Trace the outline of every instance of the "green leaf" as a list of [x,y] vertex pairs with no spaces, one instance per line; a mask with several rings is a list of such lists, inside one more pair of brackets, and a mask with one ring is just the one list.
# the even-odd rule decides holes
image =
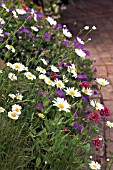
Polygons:
[[41,161],[40,157],[37,157],[36,162],[36,167],[38,167],[40,165]]

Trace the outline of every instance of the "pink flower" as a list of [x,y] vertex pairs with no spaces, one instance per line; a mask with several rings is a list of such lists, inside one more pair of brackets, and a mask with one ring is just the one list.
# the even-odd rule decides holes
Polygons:
[[104,106],[104,109],[98,110],[101,116],[110,116],[110,111],[108,107]]
[[97,123],[98,122],[100,121],[100,114],[97,112],[93,113],[91,113],[88,115],[88,119],[92,120]]
[[96,137],[92,139],[93,144],[96,145],[96,150],[100,149],[102,146],[102,140],[98,140],[100,139],[97,137]]
[[86,88],[90,88],[90,86],[89,82],[85,81],[84,81],[78,86],[81,88],[85,87]]

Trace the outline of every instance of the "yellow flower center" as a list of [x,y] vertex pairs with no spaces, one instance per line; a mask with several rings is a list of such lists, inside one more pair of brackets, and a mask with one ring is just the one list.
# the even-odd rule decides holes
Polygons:
[[3,110],[1,106],[0,109],[1,112]]
[[46,69],[40,68],[40,71],[44,72],[45,70]]
[[58,87],[61,87],[62,85],[59,81],[57,84]]
[[32,78],[32,75],[30,74],[27,75],[29,76],[27,77]]
[[88,93],[88,90],[86,89],[85,88],[84,93]]
[[48,80],[48,84],[52,84],[52,81],[50,80]]
[[77,74],[77,69],[75,68],[74,69],[74,70]]
[[96,109],[100,108],[97,106],[99,105],[94,106],[96,107]]
[[12,112],[11,115],[12,117],[16,117],[16,114]]
[[97,165],[95,164],[91,166],[94,168],[97,168]]
[[21,66],[18,64],[17,65],[16,63],[15,68],[20,69]]
[[62,109],[64,109],[64,105],[62,104],[58,104],[58,106]]
[[14,74],[13,76],[12,74],[11,79],[14,80],[15,78]]
[[104,82],[100,82],[101,85],[104,85]]
[[40,113],[37,115],[41,118],[44,118],[44,115],[41,113]]
[[13,49],[15,48],[11,45],[9,45],[10,50],[11,49]]
[[16,108],[15,111],[18,112],[20,111],[19,108]]
[[70,90],[69,93],[70,95],[74,95],[76,93],[72,90]]
[[2,21],[2,19],[0,19],[0,24]]
[[108,125],[111,127],[113,127],[113,124],[111,123]]
[[19,99],[22,97],[19,95],[16,97]]

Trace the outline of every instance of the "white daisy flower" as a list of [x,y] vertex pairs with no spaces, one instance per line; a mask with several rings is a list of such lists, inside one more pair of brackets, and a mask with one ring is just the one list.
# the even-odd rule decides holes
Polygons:
[[16,11],[12,11],[12,13],[14,17],[14,18],[18,18]]
[[84,28],[85,30],[89,30],[89,26],[85,26]]
[[26,14],[26,11],[22,9],[16,9],[16,12],[21,15]]
[[65,77],[67,76],[63,75],[63,80],[64,82],[68,82],[69,80]]
[[6,6],[5,4],[0,5],[8,12],[9,12],[9,10]]
[[8,117],[12,119],[17,120],[19,118],[19,114],[18,116],[17,113],[14,111],[9,111],[8,113]]
[[90,103],[96,110],[99,110],[104,109],[104,106],[98,102],[96,101],[91,100]]
[[5,24],[5,23],[4,19],[0,18],[0,24]]
[[39,76],[39,80],[40,79],[44,80],[48,77],[44,74],[40,74]]
[[3,31],[4,30],[0,29],[0,37],[4,37]]
[[16,104],[12,105],[12,111],[13,111],[18,115],[22,114],[21,113],[21,111],[22,107],[19,105]]
[[59,111],[63,111],[70,112],[70,110],[69,110],[71,106],[72,105],[68,105],[70,104],[63,98],[61,98],[57,97],[57,98],[53,100],[53,104],[54,102],[53,106],[57,106],[59,109]]
[[76,54],[80,57],[83,58],[87,57],[86,56],[86,53],[81,49],[75,49]]
[[84,41],[83,41],[78,37],[77,36],[77,40],[79,43],[84,45]]
[[92,29],[95,30],[97,29],[96,26],[92,26]]
[[0,73],[4,73],[3,72],[0,68]]
[[15,94],[9,94],[8,96],[13,99],[16,97]]
[[0,107],[0,113],[4,112],[6,110],[2,107]]
[[31,80],[36,79],[36,76],[34,75],[30,72],[27,72],[23,74],[27,77],[27,78]]
[[67,28],[63,28],[63,33],[66,37],[71,38],[72,36],[72,35]]
[[25,70],[25,66],[21,63],[16,63],[12,64],[11,68],[14,70],[21,71]]
[[18,93],[17,95],[16,93],[16,99],[21,100],[22,100],[23,96],[23,95]]
[[51,25],[56,25],[57,23],[52,17],[48,16],[46,19],[49,23]]
[[42,61],[44,65],[47,65],[47,61],[46,60],[41,58],[41,62]]
[[15,52],[15,50],[13,46],[11,45],[6,45],[5,47],[9,50],[11,50],[14,54]]
[[82,88],[82,92],[90,96],[92,95],[92,90],[89,88]]
[[13,81],[17,80],[17,76],[13,73],[9,73],[8,76],[9,79]]
[[107,121],[106,124],[108,126],[111,128],[113,127],[113,122]]
[[51,68],[52,71],[55,72],[59,72],[59,70],[57,69],[58,68],[52,65]]
[[55,84],[53,81],[46,77],[45,79],[45,83],[49,85],[54,86]]
[[67,94],[65,95],[71,95],[73,97],[81,97],[81,94],[78,90],[77,88],[75,91],[74,87],[70,88],[67,88],[67,90],[65,90]]
[[65,88],[65,87],[64,83],[60,80],[56,79],[55,82],[55,86],[56,84],[57,88],[61,88],[59,89]]
[[38,32],[40,30],[34,26],[31,26],[31,28],[33,31]]
[[46,70],[39,66],[36,68],[36,71],[40,71],[38,72],[45,74],[46,72]]
[[96,78],[96,80],[95,81],[101,85],[104,86],[108,85],[110,83],[108,81],[102,78]]
[[101,165],[97,162],[91,161],[89,164],[90,168],[94,170],[100,170],[101,169]]
[[9,62],[5,64],[7,65],[7,66],[11,68],[12,67],[12,63]]

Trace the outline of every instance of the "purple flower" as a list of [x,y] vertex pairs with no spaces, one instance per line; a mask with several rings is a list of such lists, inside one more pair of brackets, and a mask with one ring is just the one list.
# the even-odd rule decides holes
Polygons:
[[89,96],[85,95],[87,96],[82,96],[82,100],[85,101],[89,101]]
[[36,37],[33,37],[33,41],[36,41],[37,40]]
[[51,96],[48,98],[51,102],[53,100],[53,96]]
[[75,39],[74,42],[73,42],[75,47],[78,48],[83,49],[83,45],[78,43],[77,39],[76,41]]
[[63,44],[67,46],[71,46],[70,45],[69,41],[64,40]]
[[72,65],[68,62],[64,64],[66,67],[70,66]]
[[87,75],[85,74],[79,74],[76,76],[80,79],[87,79]]
[[40,97],[44,94],[42,92],[38,92],[38,96]]
[[44,15],[43,12],[39,12],[37,15],[37,19],[40,20],[42,19]]
[[40,47],[40,50],[43,51],[45,49],[42,47]]
[[55,94],[58,94],[61,98],[65,98],[64,92],[61,90],[57,90],[56,89]]
[[83,49],[83,50],[86,54],[86,55],[90,56],[90,52],[87,50]]
[[37,106],[37,110],[45,109],[44,108],[44,107],[43,103],[38,103]]
[[61,62],[58,64],[60,68],[61,67],[64,65],[64,62]]
[[50,40],[51,37],[49,33],[47,31],[44,35],[44,40]]
[[75,126],[73,127],[81,132],[82,131],[82,127],[83,126],[79,125],[76,121],[73,126]]
[[74,113],[74,118],[78,118],[78,114],[76,113]]
[[48,71],[47,70],[46,75],[50,75],[50,72]]
[[76,109],[78,107],[75,105],[71,107],[73,108],[71,109]]
[[56,24],[54,29],[62,29],[62,24]]
[[92,112],[90,110],[85,113],[88,115]]
[[96,88],[94,91],[94,95],[98,95],[98,92]]

